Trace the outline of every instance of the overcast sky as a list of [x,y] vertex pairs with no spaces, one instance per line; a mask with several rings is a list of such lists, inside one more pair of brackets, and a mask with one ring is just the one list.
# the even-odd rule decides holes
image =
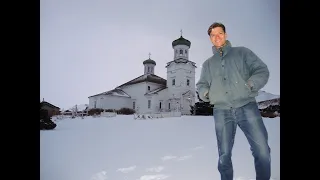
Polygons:
[[225,24],[228,37],[233,46],[246,46],[255,52],[268,66],[270,70],[270,78],[268,84],[262,89],[268,92],[279,95],[280,91],[280,2],[276,0],[261,1],[251,0],[133,0],[40,0],[40,33],[40,76],[40,100],[44,99],[49,102],[61,108],[68,108],[76,104],[88,104],[88,96],[110,90],[134,78],[143,74],[143,61],[148,58],[149,51],[152,59],[156,61],[155,74],[166,79],[166,63],[173,60],[172,41],[180,37],[180,30],[182,29],[184,37],[191,41],[191,45],[189,59],[197,64],[196,75],[197,82],[201,70],[200,66],[208,57],[212,56],[212,45],[207,34],[207,29],[213,22],[218,21]]

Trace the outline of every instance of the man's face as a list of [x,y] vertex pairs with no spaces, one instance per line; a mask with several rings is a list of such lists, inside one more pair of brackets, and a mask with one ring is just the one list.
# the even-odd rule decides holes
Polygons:
[[212,29],[210,35],[210,39],[213,45],[217,48],[219,48],[224,45],[226,41],[227,35],[223,30],[221,27],[217,27]]

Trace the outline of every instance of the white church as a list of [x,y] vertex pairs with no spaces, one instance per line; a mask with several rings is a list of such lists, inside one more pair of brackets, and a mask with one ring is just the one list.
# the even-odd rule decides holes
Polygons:
[[171,43],[174,51],[174,56],[173,61],[168,62],[166,66],[167,70],[167,79],[164,79],[154,74],[155,70],[156,62],[150,58],[150,52],[149,55],[149,59],[143,61],[144,70],[144,74],[129,81],[109,91],[87,97],[89,98],[89,109],[94,108],[112,109],[129,108],[133,109],[138,113],[153,113],[177,111],[183,115],[190,114],[190,106],[195,104],[196,91],[195,86],[195,70],[196,66],[195,63],[189,60],[189,50],[191,45],[190,41],[182,37],[182,35]]

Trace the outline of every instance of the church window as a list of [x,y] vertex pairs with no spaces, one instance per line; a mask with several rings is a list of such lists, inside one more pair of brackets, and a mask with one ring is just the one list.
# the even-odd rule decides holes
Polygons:
[[94,108],[96,108],[97,101],[94,101]]
[[150,91],[150,86],[148,86],[148,91]]
[[191,85],[190,84],[190,80],[188,78],[187,80],[187,86]]
[[135,102],[133,102],[133,109],[135,109]]
[[148,72],[150,72],[150,67],[148,67]]
[[151,100],[148,100],[148,109],[152,108],[151,107]]
[[172,85],[175,85],[175,79],[172,79]]
[[180,55],[184,54],[183,53],[183,50],[180,50]]
[[170,102],[168,105],[168,109],[170,109]]
[[159,109],[161,109],[161,101],[159,104]]

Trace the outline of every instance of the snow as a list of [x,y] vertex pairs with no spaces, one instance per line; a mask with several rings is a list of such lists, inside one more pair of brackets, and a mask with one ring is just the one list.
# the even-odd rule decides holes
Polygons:
[[258,107],[260,108],[258,109],[264,109],[270,106],[280,105],[279,104],[280,100],[276,99],[272,99],[274,100],[267,100],[260,103],[259,103]]
[[[58,120],[52,119],[58,124],[54,130],[40,131],[40,180],[46,180],[159,180],[220,180],[220,175],[217,168],[218,155],[215,136],[214,121],[213,116],[185,116],[173,118],[165,118],[150,120],[134,120],[132,115],[117,115],[116,117],[108,118],[99,118],[87,117],[84,119],[79,118]],[[249,145],[242,131],[238,127],[236,135],[232,158],[234,167],[234,180],[255,180],[254,164]],[[272,180],[280,180],[280,117],[270,119],[265,117],[264,121],[269,134],[269,143],[271,148],[272,166]]]
[[256,98],[257,102],[259,102],[273,99],[280,98],[280,95],[276,95],[263,91],[259,91],[259,93],[257,97]]

